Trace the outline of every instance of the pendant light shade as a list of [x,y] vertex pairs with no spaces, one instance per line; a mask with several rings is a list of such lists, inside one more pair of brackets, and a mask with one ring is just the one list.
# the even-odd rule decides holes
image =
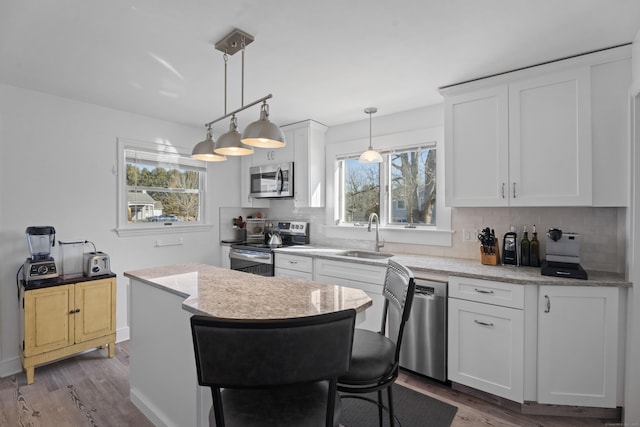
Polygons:
[[369,132],[369,146],[368,150],[362,153],[359,158],[359,162],[364,163],[382,163],[383,160],[381,154],[373,149],[372,144],[372,118],[371,120],[372,114],[377,113],[377,108],[373,107],[370,107],[364,110],[366,114],[369,114],[370,127]]
[[253,153],[253,149],[242,144],[240,133],[237,130],[237,121],[235,116],[232,116],[230,126],[230,130],[219,138],[217,145],[214,152],[221,155],[240,156],[249,155]]
[[227,160],[225,156],[214,153],[215,144],[212,138],[211,130],[209,126],[206,139],[200,142],[193,148],[192,152],[191,157],[200,160],[210,162],[219,162]]
[[273,123],[269,121],[269,107],[265,100],[261,106],[260,119],[248,125],[245,129],[242,135],[242,142],[247,145],[262,148],[283,148],[286,144],[283,133],[279,127]]
[[362,153],[359,158],[359,162],[364,163],[382,163],[383,159],[380,153],[376,151],[370,146],[368,150]]

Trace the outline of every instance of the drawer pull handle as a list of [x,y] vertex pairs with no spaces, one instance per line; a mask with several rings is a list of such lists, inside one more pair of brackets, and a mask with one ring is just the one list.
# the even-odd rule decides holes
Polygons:
[[544,311],[545,313],[549,313],[550,311],[550,299],[548,295],[545,295],[544,297],[546,301],[546,307]]
[[291,264],[296,264],[299,262],[290,260],[288,262]]
[[480,325],[485,326],[493,327],[494,325],[493,323],[489,323],[477,320],[474,320],[474,322]]
[[492,294],[495,292],[492,290],[485,290],[474,288],[475,291],[479,293],[488,294]]

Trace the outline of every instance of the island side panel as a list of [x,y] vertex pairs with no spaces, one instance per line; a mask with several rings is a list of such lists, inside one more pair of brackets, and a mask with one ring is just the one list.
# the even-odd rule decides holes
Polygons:
[[130,345],[130,399],[156,426],[208,426],[207,414],[211,405],[210,390],[198,385],[189,319],[192,315],[184,311],[182,307],[184,297],[165,291],[130,277],[130,328],[131,332]]

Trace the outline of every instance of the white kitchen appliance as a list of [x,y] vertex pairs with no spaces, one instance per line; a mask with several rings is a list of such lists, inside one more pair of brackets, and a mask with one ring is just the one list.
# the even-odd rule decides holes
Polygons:
[[25,231],[31,256],[27,258],[23,265],[23,278],[26,283],[32,283],[50,280],[59,278],[54,258],[50,256],[52,247],[55,246],[55,228],[52,226],[29,226]]
[[96,252],[88,252],[84,254],[83,270],[85,277],[92,277],[104,275],[111,273],[110,266],[110,260],[109,255],[103,252],[98,251]]
[[580,265],[580,236],[576,233],[564,233],[560,230],[556,228],[549,230],[547,234],[546,251],[546,258],[541,265],[541,275],[561,277],[574,278],[586,280],[588,276],[586,272]]

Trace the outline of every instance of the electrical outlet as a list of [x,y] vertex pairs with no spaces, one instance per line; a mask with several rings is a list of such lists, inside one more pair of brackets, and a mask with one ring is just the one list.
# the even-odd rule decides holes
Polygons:
[[478,231],[474,229],[463,229],[463,241],[466,242],[472,242],[477,240]]

